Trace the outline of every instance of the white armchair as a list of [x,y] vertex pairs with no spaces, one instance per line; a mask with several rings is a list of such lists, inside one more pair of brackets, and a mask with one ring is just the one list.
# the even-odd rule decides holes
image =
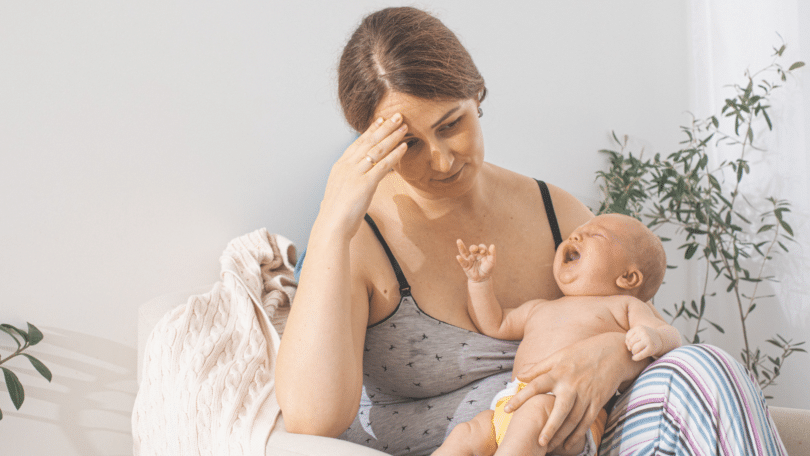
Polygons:
[[[385,453],[336,439],[287,433],[284,428],[282,418],[269,438],[266,454],[276,456],[314,456],[319,455],[346,456],[383,456]],[[810,456],[810,410],[805,410],[777,407],[769,407],[772,416],[787,450],[790,456]],[[139,309],[138,324],[138,384],[141,380],[142,359],[147,338],[154,327],[161,318],[172,309],[186,302],[190,296],[204,293],[210,290],[212,286],[207,286],[200,289],[160,296],[141,305]],[[279,334],[283,333],[283,327],[277,327]]]

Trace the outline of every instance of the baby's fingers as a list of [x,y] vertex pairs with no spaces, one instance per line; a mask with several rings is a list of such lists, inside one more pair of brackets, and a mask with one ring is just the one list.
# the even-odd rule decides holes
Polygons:
[[468,259],[466,259],[460,255],[457,255],[456,258],[461,267],[465,270],[469,269],[471,265],[471,261]]
[[633,346],[633,350],[631,351],[633,354],[633,358],[632,356],[633,361],[640,361],[646,359],[654,354],[652,347],[638,343]]
[[469,254],[469,253],[467,248],[461,239],[457,239],[456,244],[457,242],[457,247],[459,252],[462,257],[467,258]]

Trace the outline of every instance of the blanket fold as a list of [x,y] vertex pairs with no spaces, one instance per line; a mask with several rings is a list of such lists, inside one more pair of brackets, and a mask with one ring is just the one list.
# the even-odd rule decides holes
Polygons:
[[151,333],[145,349],[143,373],[132,416],[134,455],[264,455],[267,440],[280,413],[274,392],[274,370],[280,336],[296,287],[293,277],[295,250],[288,239],[261,229],[232,240],[221,256],[221,279],[210,292],[195,296],[163,317]]

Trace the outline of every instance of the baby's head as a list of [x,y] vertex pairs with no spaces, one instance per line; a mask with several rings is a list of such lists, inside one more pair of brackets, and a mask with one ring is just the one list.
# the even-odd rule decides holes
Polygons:
[[660,240],[653,232],[642,223],[634,218],[619,214],[607,214],[598,216],[576,229],[557,249],[553,267],[555,279],[559,287],[566,296],[588,295],[595,296],[604,296],[621,294],[633,296],[643,301],[647,301],[653,297],[662,283],[666,268],[666,256]]

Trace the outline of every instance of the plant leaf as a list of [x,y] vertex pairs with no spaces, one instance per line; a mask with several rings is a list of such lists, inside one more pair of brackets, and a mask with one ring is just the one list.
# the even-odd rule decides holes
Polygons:
[[22,345],[17,337],[18,333],[17,332],[0,325],[0,331],[2,331],[9,335],[15,342],[17,344],[18,348],[18,349],[22,347]]
[[36,358],[30,355],[23,353],[22,355],[29,359],[34,368],[45,378],[50,382],[52,379],[52,374],[48,368],[40,361]]
[[716,328],[719,332],[724,334],[724,331],[722,327],[721,327],[717,324],[710,321],[708,322]]
[[44,337],[41,331],[36,327],[30,323],[26,323],[28,324],[28,328],[29,342],[31,346],[38,344]]
[[770,118],[765,109],[763,107],[762,111],[762,115],[763,114],[766,121],[768,125],[769,129],[769,130],[773,130],[773,126]]
[[789,67],[789,71],[791,71],[802,67],[806,64],[804,62],[798,61],[794,63]]
[[3,370],[8,391],[12,401],[12,402],[18,411],[24,400],[24,392],[23,387],[16,375],[10,370],[6,368],[0,367]]
[[16,327],[9,324],[2,324],[1,326],[9,330],[11,330],[17,332],[23,339],[27,344],[29,342],[29,338],[28,334],[24,331]]

